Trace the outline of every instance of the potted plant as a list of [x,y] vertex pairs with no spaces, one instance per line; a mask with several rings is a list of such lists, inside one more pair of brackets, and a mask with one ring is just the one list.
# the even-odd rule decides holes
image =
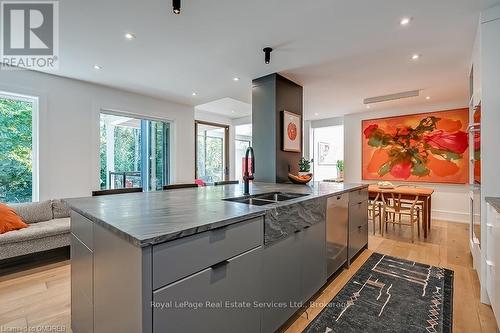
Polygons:
[[338,160],[337,162],[338,178],[343,179],[344,177],[344,161],[342,160]]
[[312,162],[308,160],[303,157],[302,156],[298,163],[299,167],[299,171],[298,175],[300,176],[304,176],[310,174],[310,170],[311,168],[310,163]]

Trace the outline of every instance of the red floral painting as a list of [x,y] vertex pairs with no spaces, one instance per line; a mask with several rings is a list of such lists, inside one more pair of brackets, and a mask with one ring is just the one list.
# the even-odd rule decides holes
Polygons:
[[363,142],[362,147],[362,175],[364,180],[385,180],[423,182],[450,183],[463,184],[468,182],[469,172],[468,155],[469,143],[467,129],[469,122],[469,109],[457,109],[445,111],[388,118],[367,120],[362,121]]

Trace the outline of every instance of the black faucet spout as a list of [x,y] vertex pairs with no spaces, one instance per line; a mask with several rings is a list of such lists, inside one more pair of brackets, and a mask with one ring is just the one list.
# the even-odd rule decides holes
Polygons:
[[[244,195],[250,195],[249,186],[249,182],[250,180],[254,180],[255,166],[255,156],[254,151],[252,147],[248,147],[245,154],[244,177],[243,175],[244,185]],[[249,173],[248,166],[249,159],[250,157],[251,165],[251,170]]]

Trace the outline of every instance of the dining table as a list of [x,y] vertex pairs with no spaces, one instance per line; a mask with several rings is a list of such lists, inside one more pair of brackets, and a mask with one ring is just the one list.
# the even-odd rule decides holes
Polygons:
[[374,200],[378,194],[383,193],[393,194],[404,200],[414,200],[418,195],[418,200],[422,205],[423,214],[422,215],[422,223],[424,238],[427,238],[431,225],[432,194],[434,193],[434,189],[422,187],[406,185],[397,185],[393,187],[381,187],[376,184],[371,184],[368,188],[370,200]]

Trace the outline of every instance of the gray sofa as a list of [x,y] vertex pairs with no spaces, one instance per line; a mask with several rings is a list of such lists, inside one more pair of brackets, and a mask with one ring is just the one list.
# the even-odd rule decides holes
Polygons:
[[70,211],[66,204],[59,200],[47,200],[49,201],[10,205],[30,227],[23,229],[0,234],[0,260],[31,254],[54,249],[69,246],[70,242]]

